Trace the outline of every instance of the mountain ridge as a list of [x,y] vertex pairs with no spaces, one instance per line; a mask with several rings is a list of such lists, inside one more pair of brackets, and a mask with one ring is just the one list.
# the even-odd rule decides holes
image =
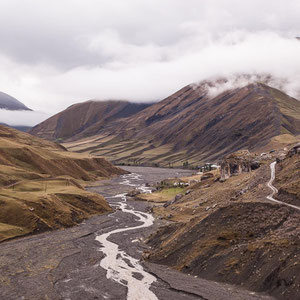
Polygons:
[[[188,160],[193,164],[219,159],[230,153],[244,148],[252,150],[259,149],[267,145],[273,137],[285,134],[290,135],[300,135],[300,102],[279,90],[259,82],[223,91],[215,96],[211,96],[207,88],[208,82],[202,84],[186,86],[160,102],[151,105],[131,116],[109,120],[99,130],[99,126],[94,134],[74,135],[65,141],[64,145],[71,150],[90,153],[108,158],[115,163],[136,164],[146,165],[157,164],[165,166],[175,165],[179,166]],[[48,136],[41,134],[42,138]],[[40,134],[33,131],[32,134]],[[95,128],[99,124],[95,123]]]
[[96,134],[98,130],[108,122],[118,118],[122,118],[127,117],[149,106],[149,104],[145,104],[131,103],[127,101],[110,100],[104,101],[88,100],[88,101],[71,105],[63,111],[51,117],[45,121],[32,128],[30,132],[32,134],[52,140],[59,139],[67,139],[76,136],[81,137],[86,134],[89,135]]
[[0,92],[0,109],[15,110],[24,110],[31,111],[31,109],[26,106],[21,102],[15,98],[3,92]]

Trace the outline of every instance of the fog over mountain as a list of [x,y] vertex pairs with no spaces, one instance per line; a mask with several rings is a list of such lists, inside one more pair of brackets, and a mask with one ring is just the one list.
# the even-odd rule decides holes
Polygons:
[[0,61],[1,68],[0,85],[4,91],[24,100],[24,104],[32,109],[53,113],[63,109],[73,103],[90,99],[123,99],[141,102],[158,101],[187,84],[219,76],[231,76],[236,73],[256,74],[261,73],[273,75],[277,82],[284,82],[283,90],[293,96],[299,95],[300,69],[300,42],[296,38],[300,33],[300,4],[298,0],[291,0],[287,3],[282,0],[273,0],[244,2],[236,0],[191,0],[187,2],[176,0],[120,0],[110,1],[106,0],[64,1],[3,0],[1,4],[0,19],[0,36],[1,40]]
[[32,127],[50,117],[50,115],[46,113],[42,112],[34,111],[12,111],[4,109],[0,109],[0,123],[5,124],[7,124],[13,126],[27,126]]

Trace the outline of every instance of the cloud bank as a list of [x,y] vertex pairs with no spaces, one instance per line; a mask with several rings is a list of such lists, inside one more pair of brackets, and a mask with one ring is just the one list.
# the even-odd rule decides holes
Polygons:
[[285,84],[283,87],[286,92],[295,97],[300,94],[300,41],[294,38],[300,35],[300,2],[296,0],[285,1],[281,0],[250,1],[228,0],[191,0],[187,1],[175,0],[113,0],[66,0],[62,1],[6,0],[2,0],[0,15],[0,36],[1,40],[0,59],[0,90],[12,95],[33,109],[45,111],[50,114],[57,112],[76,102],[92,99],[126,99],[139,102],[158,101],[174,92],[185,85],[211,78],[238,74],[270,74]]
[[11,111],[3,109],[0,109],[0,123],[7,124],[11,126],[27,126],[32,127],[50,117],[50,115],[46,113],[34,111]]

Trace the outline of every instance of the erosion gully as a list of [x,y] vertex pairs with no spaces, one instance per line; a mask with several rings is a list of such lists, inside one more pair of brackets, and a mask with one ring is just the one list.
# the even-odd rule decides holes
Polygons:
[[191,171],[171,169],[136,167],[124,167],[132,173],[109,180],[99,182],[98,186],[88,189],[103,195],[116,211],[111,214],[94,217],[72,228],[35,235],[5,242],[0,244],[0,299],[10,300],[45,299],[76,299],[146,300],[161,299],[184,300],[193,299],[224,300],[273,299],[269,297],[244,290],[234,286],[205,280],[181,273],[164,266],[141,261],[143,251],[148,248],[143,241],[160,226],[164,225],[164,221],[154,219],[146,202],[132,201],[126,197],[126,193],[134,188],[147,192],[152,191],[147,185],[171,177],[178,177],[188,175]]

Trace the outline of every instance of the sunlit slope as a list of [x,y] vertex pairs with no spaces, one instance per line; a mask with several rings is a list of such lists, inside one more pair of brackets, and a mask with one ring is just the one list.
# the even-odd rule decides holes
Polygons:
[[158,163],[165,166],[172,165],[180,165],[187,160],[191,163],[195,164],[203,162],[218,160],[227,154],[241,149],[260,150],[270,143],[275,136],[295,136],[300,134],[300,102],[278,90],[261,83],[256,83],[240,88],[223,91],[222,93],[212,96],[203,85],[195,86],[187,86],[164,100],[149,107],[131,117],[115,122],[104,128],[95,136],[68,142],[64,144],[69,149],[80,152],[85,152],[103,156],[117,163],[130,163],[151,164]]
[[101,177],[105,177],[125,173],[120,169],[115,167],[104,159],[96,158],[86,155],[69,152],[57,144],[43,140],[7,127],[0,126],[0,241],[9,238],[29,233],[61,228],[73,225],[92,215],[112,211],[104,198],[99,195],[87,192],[83,187],[85,182]]

